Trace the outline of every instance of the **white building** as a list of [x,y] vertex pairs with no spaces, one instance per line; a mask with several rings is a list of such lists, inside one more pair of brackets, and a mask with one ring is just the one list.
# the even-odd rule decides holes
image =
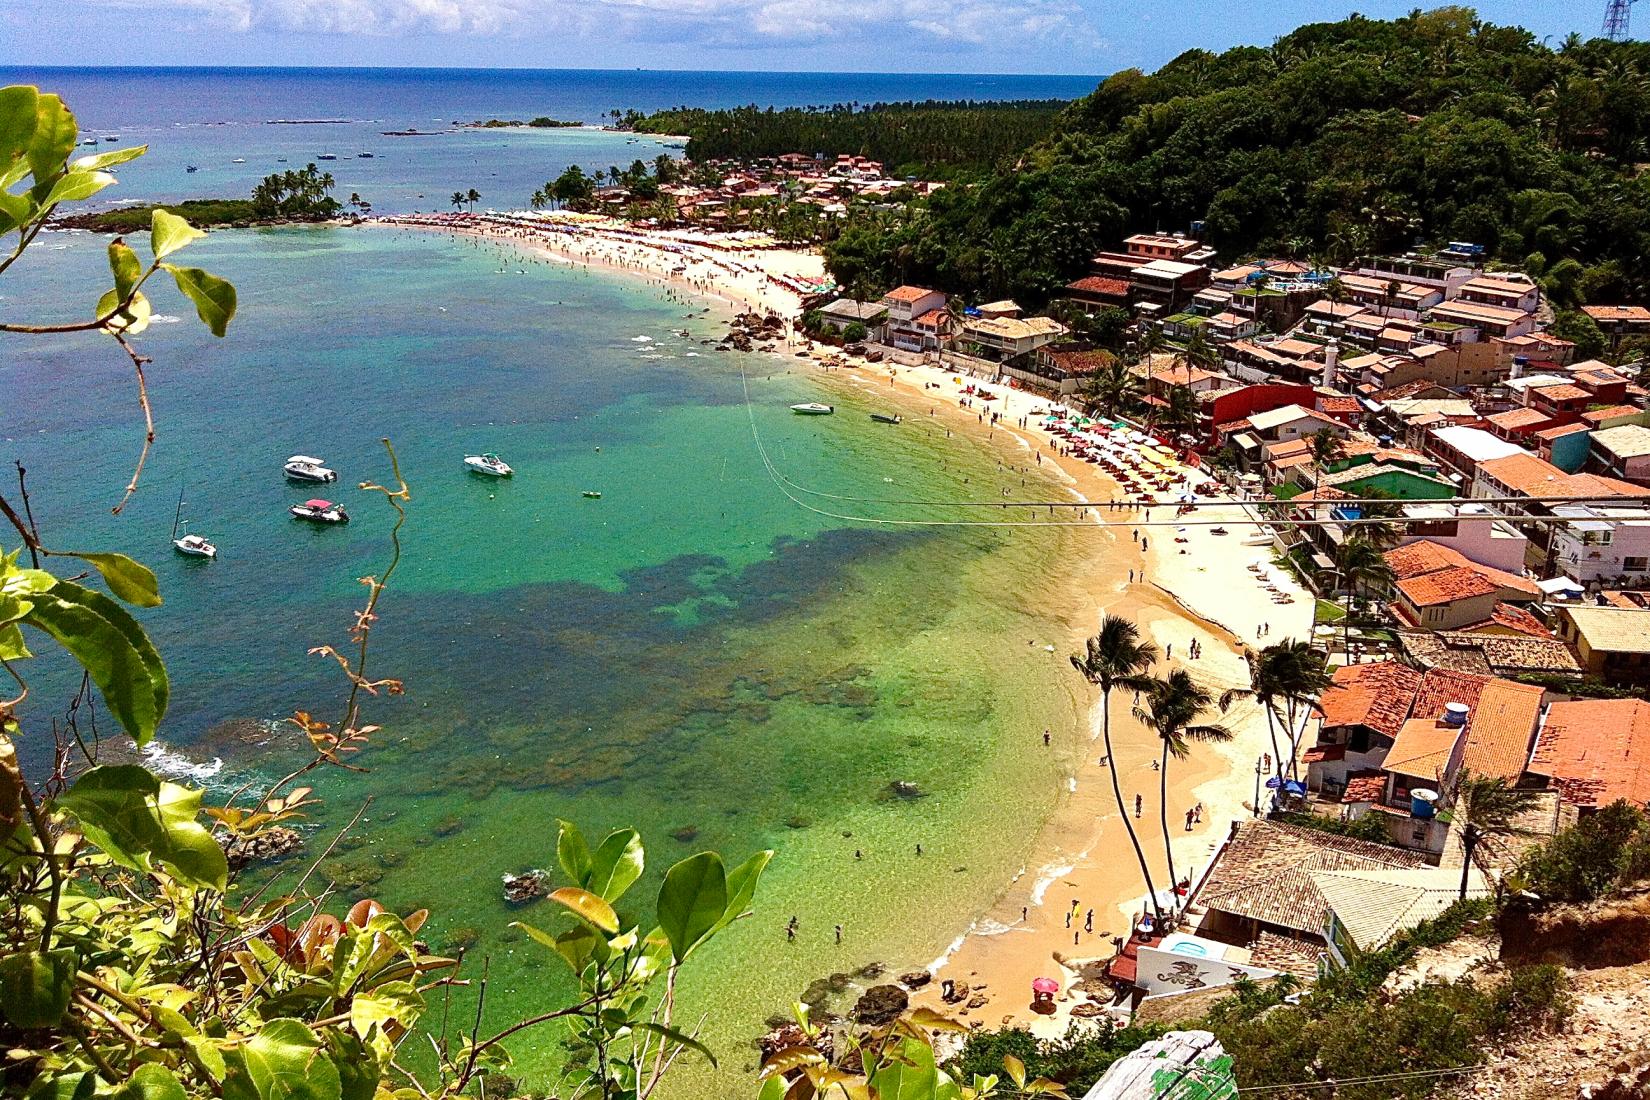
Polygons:
[[1455,551],[1472,562],[1516,574],[1523,572],[1528,544],[1526,536],[1490,508],[1482,504],[1447,501],[1421,501],[1403,504],[1404,516],[1413,522],[1406,524],[1398,544],[1402,546],[1421,541],[1434,542]]
[[1650,583],[1650,511],[1638,506],[1591,503],[1553,506],[1554,514],[1571,518],[1569,522],[1555,528],[1553,535],[1552,556],[1557,570],[1583,586],[1595,582],[1606,585],[1637,587]]

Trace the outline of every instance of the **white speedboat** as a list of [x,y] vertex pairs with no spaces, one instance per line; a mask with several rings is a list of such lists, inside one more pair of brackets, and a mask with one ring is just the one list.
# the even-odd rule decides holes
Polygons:
[[349,518],[343,507],[323,499],[312,499],[303,503],[292,506],[289,511],[295,518],[317,523],[334,524],[349,523]]
[[830,415],[834,413],[834,407],[830,405],[816,402],[807,402],[790,406],[791,411],[799,415]]
[[337,480],[336,472],[324,466],[324,459],[305,455],[293,455],[287,460],[283,467],[283,472],[288,479],[294,481],[324,483]]
[[469,455],[464,458],[464,463],[472,472],[495,477],[510,477],[513,473],[513,469],[495,454],[490,452],[479,455]]
[[173,540],[173,546],[178,553],[187,556],[214,559],[218,551],[214,544],[202,536],[193,534],[187,534]]

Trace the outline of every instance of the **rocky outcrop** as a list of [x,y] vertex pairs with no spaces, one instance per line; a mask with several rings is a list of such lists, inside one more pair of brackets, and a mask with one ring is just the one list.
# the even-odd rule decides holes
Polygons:
[[896,985],[886,984],[871,987],[856,1003],[851,1014],[855,1022],[869,1026],[880,1026],[891,1022],[899,1017],[908,1007],[909,997],[905,990]]
[[1541,908],[1511,904],[1500,914],[1501,961],[1510,964],[1552,963],[1578,969],[1630,966],[1650,959],[1650,891],[1622,898],[1583,906],[1564,905]]

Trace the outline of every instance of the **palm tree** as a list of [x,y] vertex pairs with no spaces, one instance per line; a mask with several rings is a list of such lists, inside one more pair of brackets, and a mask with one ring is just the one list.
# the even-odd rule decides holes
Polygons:
[[1510,787],[1504,778],[1484,776],[1463,772],[1456,787],[1456,806],[1445,820],[1462,823],[1463,828],[1462,839],[1464,854],[1459,898],[1465,900],[1475,849],[1482,840],[1494,836],[1525,835],[1530,831],[1515,823],[1515,818],[1531,807],[1538,795],[1535,790],[1522,790]]
[[1100,368],[1091,375],[1087,390],[1087,394],[1092,404],[1104,410],[1108,417],[1129,413],[1134,410],[1144,392],[1144,381],[1124,363],[1115,359]]
[[1071,657],[1072,665],[1091,683],[1100,687],[1102,694],[1102,725],[1103,741],[1118,810],[1135,852],[1154,914],[1161,921],[1156,892],[1139,838],[1133,827],[1124,801],[1111,739],[1109,701],[1113,689],[1145,690],[1151,682],[1145,673],[1157,658],[1157,648],[1151,642],[1143,640],[1138,627],[1127,619],[1109,613],[1104,616],[1098,633],[1087,641],[1085,655]]
[[[1145,386],[1146,396],[1150,396],[1153,366],[1153,356],[1165,346],[1166,340],[1159,328],[1147,322],[1142,322],[1135,341],[1135,348],[1138,361],[1146,365]],[[1149,429],[1152,417],[1152,407],[1148,405],[1146,411],[1146,421]]]
[[1164,407],[1159,414],[1162,424],[1172,431],[1191,431],[1197,429],[1201,416],[1201,405],[1197,395],[1189,385],[1175,385],[1167,391]]
[[1392,568],[1388,565],[1382,552],[1371,540],[1360,535],[1354,535],[1343,542],[1337,552],[1337,565],[1349,596],[1391,583],[1394,576]]
[[533,210],[540,210],[547,204],[547,197],[542,189],[534,191],[530,197],[530,205]]
[[1175,871],[1167,810],[1167,779],[1170,757],[1181,761],[1190,755],[1189,742],[1222,742],[1231,740],[1234,734],[1223,725],[1199,723],[1199,719],[1215,703],[1211,692],[1193,680],[1185,669],[1174,669],[1167,677],[1153,679],[1145,691],[1145,706],[1135,708],[1134,715],[1160,738],[1160,820],[1172,892],[1177,892],[1179,879]]
[[452,195],[450,201],[455,208],[459,208],[463,206],[466,200],[463,192],[455,191]]
[[480,200],[482,196],[476,189],[472,187],[468,191],[465,197],[465,200],[470,206],[473,213],[473,205]]
[[1315,487],[1320,485],[1323,468],[1343,456],[1345,451],[1344,441],[1334,428],[1324,427],[1315,432],[1309,439],[1309,450],[1312,458],[1313,482]]
[[[1224,711],[1238,698],[1249,697],[1262,707],[1266,715],[1279,784],[1286,778],[1298,778],[1298,763],[1301,719],[1332,682],[1323,656],[1307,641],[1287,639],[1266,647],[1258,653],[1249,649],[1245,654],[1250,674],[1250,686],[1230,689],[1220,697],[1219,706]],[[1291,746],[1286,769],[1285,754],[1279,752],[1278,725],[1284,726],[1286,739]]]
[[1203,330],[1202,326],[1197,326],[1193,331],[1186,343],[1174,356],[1174,364],[1188,368],[1188,376],[1191,368],[1212,370],[1220,365],[1222,357],[1219,348],[1210,342]]

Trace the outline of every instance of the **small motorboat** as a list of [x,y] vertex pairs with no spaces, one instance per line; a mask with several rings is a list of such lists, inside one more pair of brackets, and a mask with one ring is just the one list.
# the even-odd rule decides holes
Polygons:
[[194,173],[198,171],[198,166],[190,165],[186,165],[186,173]]
[[369,151],[362,151],[357,154],[358,159],[374,159],[375,154]]
[[245,157],[237,157],[232,160],[232,163],[239,164],[247,163]]
[[834,407],[830,405],[816,402],[805,402],[790,406],[791,411],[799,415],[830,415],[834,413]]
[[109,135],[104,137],[104,141],[108,143],[114,143],[119,141],[119,135]]
[[186,534],[173,540],[173,545],[177,553],[187,556],[211,559],[215,559],[217,552],[216,545],[202,536],[194,534]]
[[336,472],[326,467],[323,459],[305,455],[293,455],[287,460],[283,467],[284,475],[290,480],[304,482],[325,483],[337,480]]
[[585,498],[592,499],[601,499],[602,495],[601,491],[588,490],[584,490],[581,495]]
[[323,153],[318,155],[317,159],[323,161],[332,161],[337,159],[336,154],[327,153]]
[[871,413],[870,418],[874,421],[887,424],[897,425],[902,423],[902,416],[897,414]]
[[293,506],[289,510],[294,518],[316,523],[335,524],[349,523],[349,517],[341,506],[323,499],[313,499]]
[[470,455],[465,457],[463,461],[471,472],[496,477],[510,477],[513,473],[513,469],[494,453],[489,452],[479,455]]
[[95,146],[99,143],[96,137],[84,139],[80,144],[83,146]]

